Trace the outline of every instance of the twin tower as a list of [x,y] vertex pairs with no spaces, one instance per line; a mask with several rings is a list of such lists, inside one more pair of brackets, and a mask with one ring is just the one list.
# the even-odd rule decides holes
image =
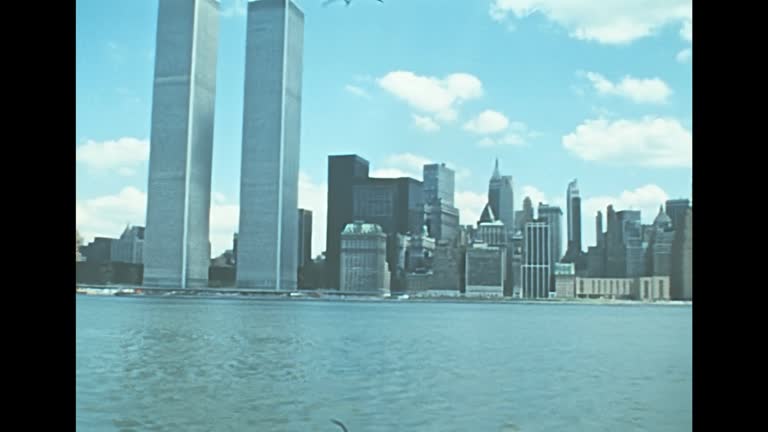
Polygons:
[[[209,226],[214,115],[220,6],[217,0],[160,0],[159,4],[150,145],[148,195],[144,258],[144,284],[151,287],[190,288],[207,286],[210,257]],[[243,288],[290,290],[297,287],[297,222],[304,14],[291,0],[260,0],[248,3],[243,122],[237,272],[237,286]]]

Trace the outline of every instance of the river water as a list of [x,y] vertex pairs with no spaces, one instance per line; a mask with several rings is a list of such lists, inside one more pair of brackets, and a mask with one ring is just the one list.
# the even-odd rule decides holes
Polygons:
[[372,302],[286,301],[239,299],[207,299],[96,297],[76,295],[76,422],[78,431],[341,431],[330,419],[340,419],[350,431],[685,431],[692,430],[692,306]]

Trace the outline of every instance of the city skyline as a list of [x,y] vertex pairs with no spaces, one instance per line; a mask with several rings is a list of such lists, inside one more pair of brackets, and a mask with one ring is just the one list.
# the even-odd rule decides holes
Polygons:
[[[361,2],[350,8],[320,8],[319,2],[299,1],[307,16],[302,143],[298,206],[314,211],[313,256],[325,249],[326,158],[332,154],[356,153],[370,161],[372,178],[408,174],[420,181],[423,162],[445,162],[456,171],[456,207],[461,211],[461,224],[475,223],[482,209],[494,157],[499,157],[504,173],[515,178],[516,209],[528,195],[536,208],[540,202],[565,208],[564,185],[577,177],[582,199],[582,248],[595,244],[594,214],[612,202],[617,210],[642,209],[642,223],[650,223],[666,199],[691,197],[690,139],[690,66],[674,58],[692,45],[679,31],[691,28],[683,18],[655,24],[648,35],[618,44],[569,36],[573,31],[543,12],[521,19],[490,10],[495,1],[435,6],[433,2],[410,6]],[[114,7],[84,0],[77,3],[77,223],[84,240],[119,234],[126,222],[143,226],[146,209],[147,140],[149,132],[154,31],[130,36],[120,29],[102,28],[102,19],[119,14],[132,27],[155,29],[158,2],[131,2]],[[222,12],[214,142],[211,224],[212,257],[230,246],[232,233],[237,231],[244,57],[245,23],[234,2],[222,1]],[[441,42],[411,25],[433,12],[441,17],[432,31],[445,36],[460,16],[466,20],[466,42]],[[603,146],[611,133],[629,132],[641,137],[621,154],[607,159],[579,139],[586,136]],[[648,154],[651,145],[641,139],[644,127],[670,128],[664,154]],[[446,106],[428,106],[408,95],[410,84],[435,91],[430,99],[437,105],[447,93]],[[527,126],[526,145],[490,143],[492,139],[514,141]],[[473,92],[468,74],[482,83],[482,96]],[[647,90],[645,96],[630,92],[632,82]],[[489,55],[496,50],[505,50],[501,64]],[[542,53],[537,55],[522,41],[531,41]],[[452,85],[468,91],[459,95],[448,92]],[[680,158],[680,146],[669,141],[682,138],[685,144]],[[506,124],[501,132],[483,133]],[[455,113],[457,120],[441,122]],[[391,49],[402,46],[400,55]]]

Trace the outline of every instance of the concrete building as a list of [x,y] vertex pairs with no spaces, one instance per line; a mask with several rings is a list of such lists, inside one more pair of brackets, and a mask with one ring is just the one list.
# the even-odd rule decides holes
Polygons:
[[429,236],[437,240],[454,241],[459,234],[459,226],[460,214],[459,210],[451,205],[443,203],[439,198],[438,201],[425,205],[426,224],[428,229]]
[[413,293],[426,292],[433,289],[434,281],[434,274],[431,272],[424,273],[407,273],[405,283],[407,293]]
[[514,206],[514,198],[512,176],[501,176],[499,170],[498,159],[496,159],[493,173],[489,182],[488,195],[488,202],[497,220],[501,220],[504,224],[508,233],[508,237],[512,235],[514,231],[514,219],[515,215]]
[[354,211],[353,188],[356,184],[367,181],[369,172],[369,162],[356,155],[337,155],[328,157],[328,183],[326,233],[326,272],[327,280],[324,286],[331,287],[339,287],[340,251],[341,233],[346,225],[354,220]]
[[555,285],[556,298],[575,298],[575,282],[576,278],[575,269],[575,264],[571,263],[557,263],[554,265]]
[[648,246],[646,250],[646,275],[655,276],[671,276],[672,270],[672,246],[674,241],[675,235],[670,217],[661,209],[649,231]]
[[298,233],[296,219],[298,204],[298,187],[300,144],[304,14],[292,0],[263,0],[248,3],[245,66],[245,99],[243,113],[243,128],[237,287],[294,291],[297,287],[297,255]]
[[546,221],[549,225],[550,253],[551,254],[550,261],[554,269],[554,264],[560,261],[563,256],[562,249],[562,210],[557,206],[552,206],[540,203],[539,202],[538,211],[538,218]]
[[81,248],[81,252],[84,260],[90,263],[104,263],[112,261],[112,244],[117,240],[112,238],[99,237],[95,237],[94,240],[87,245]]
[[145,228],[138,226],[127,226],[119,239],[112,241],[111,246],[111,261],[135,264],[143,264],[143,255],[145,239]]
[[675,237],[672,248],[672,294],[672,298],[678,300],[692,300],[692,208],[687,208],[681,228],[675,232]]
[[377,225],[357,221],[347,225],[341,234],[341,266],[340,270],[341,280],[340,291],[367,292],[378,295],[390,295],[390,272],[386,264],[387,246],[387,236],[381,227]]
[[524,231],[526,223],[534,221],[534,212],[531,200],[528,196],[523,201],[523,209],[515,214],[515,229],[520,231]]
[[406,252],[405,268],[407,272],[412,272],[423,273],[432,269],[435,246],[435,239],[428,237],[425,232],[420,235],[413,235],[408,237],[408,244]]
[[550,249],[551,243],[548,222],[542,219],[538,219],[533,222],[530,222],[525,225],[523,248],[522,278],[523,298],[549,298],[549,293],[551,289],[553,267],[551,261],[551,254]]
[[677,230],[683,227],[684,225],[687,210],[691,208],[689,199],[674,199],[672,200],[667,200],[665,204],[666,214],[670,217],[673,229]]
[[210,255],[209,226],[212,155],[219,18],[219,3],[214,0],[194,0],[190,1],[160,0],[157,22],[151,127],[143,283],[148,286],[182,288],[207,286]]
[[636,283],[636,279],[632,278],[591,278],[575,277],[575,295],[579,298],[601,298],[624,299],[631,299],[633,295],[632,289]]
[[436,245],[434,258],[433,258],[432,285],[434,290],[459,292],[463,290],[465,259],[466,249],[452,244],[445,241],[438,241]]
[[298,268],[300,269],[312,261],[312,226],[313,222],[312,215],[312,211],[304,209],[298,209],[298,254]]
[[482,222],[478,224],[476,239],[490,246],[494,246],[505,247],[508,242],[507,230],[504,224],[500,219],[492,222]]
[[595,227],[596,229],[596,246],[600,247],[604,247],[605,239],[605,233],[603,230],[603,217],[601,211],[598,211],[596,215],[596,223]]
[[502,297],[504,293],[504,285],[506,264],[506,253],[505,248],[499,247],[489,246],[481,242],[477,242],[467,249],[466,256],[466,282],[465,295],[470,296],[493,297]]
[[670,300],[670,280],[669,276],[653,276],[649,277],[638,277],[633,285],[632,296],[633,299],[644,301],[666,301]]
[[620,241],[623,246],[624,253],[624,257],[623,261],[625,265],[623,272],[620,276],[629,277],[637,277],[646,275],[647,273],[645,254],[646,252],[643,246],[642,239],[641,211],[637,210],[625,210],[616,213],[617,218],[620,229]]
[[523,298],[522,281],[522,267],[523,259],[524,237],[522,231],[517,231],[512,237],[510,244],[507,249],[508,270],[507,277],[507,284],[505,288],[505,295],[515,298]]

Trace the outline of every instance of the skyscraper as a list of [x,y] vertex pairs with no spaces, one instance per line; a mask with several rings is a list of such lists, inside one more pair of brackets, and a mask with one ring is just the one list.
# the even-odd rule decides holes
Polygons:
[[443,164],[428,164],[423,166],[423,179],[425,204],[433,204],[440,200],[445,204],[454,205],[454,195],[455,175],[454,171]]
[[512,176],[500,176],[498,159],[496,159],[493,173],[489,182],[488,195],[488,202],[497,218],[503,222],[508,232],[508,237],[510,237],[514,231],[514,197],[512,180]]
[[312,211],[304,209],[298,209],[298,265],[297,263],[299,269],[312,261]]
[[160,0],[159,5],[153,90],[146,227],[144,258],[144,285],[174,288],[207,286],[210,254],[209,239],[209,227],[211,171],[216,80],[216,63],[219,25],[219,2],[212,0]]
[[239,244],[237,274],[237,287],[283,290],[294,290],[297,285],[297,251],[298,233],[296,219],[298,204],[298,182],[301,112],[303,39],[304,14],[292,0],[261,0],[248,3],[241,179]]
[[667,200],[665,204],[666,213],[670,218],[672,222],[672,227],[674,230],[678,230],[682,228],[686,216],[686,212],[690,207],[690,201],[687,199],[674,199],[672,200]]
[[560,261],[562,257],[562,221],[562,211],[559,206],[552,206],[540,203],[539,202],[538,211],[538,217],[548,222],[549,226],[550,256],[550,262],[553,267],[551,271],[554,271],[554,264]]
[[602,247],[604,243],[605,235],[603,231],[603,217],[601,211],[598,211],[596,215],[596,244],[598,247]]
[[459,219],[459,210],[454,207],[454,171],[442,164],[428,164],[423,166],[423,180],[426,221],[429,235],[436,240],[454,241],[458,235]]
[[522,276],[523,298],[548,298],[552,279],[552,269],[551,262],[549,225],[547,221],[542,219],[538,219],[534,221],[525,224],[524,238],[522,272]]
[[574,259],[582,253],[581,230],[581,200],[577,180],[575,179],[568,184],[567,193],[567,222],[568,238],[566,255]]
[[523,201],[523,209],[516,214],[515,219],[515,226],[517,230],[523,231],[526,223],[533,221],[534,217],[532,203],[530,197],[526,197]]
[[326,233],[326,262],[327,286],[337,289],[340,285],[339,275],[340,263],[340,251],[341,233],[347,224],[354,222],[353,186],[368,180],[369,166],[368,161],[356,155],[339,155],[328,157],[328,182]]

